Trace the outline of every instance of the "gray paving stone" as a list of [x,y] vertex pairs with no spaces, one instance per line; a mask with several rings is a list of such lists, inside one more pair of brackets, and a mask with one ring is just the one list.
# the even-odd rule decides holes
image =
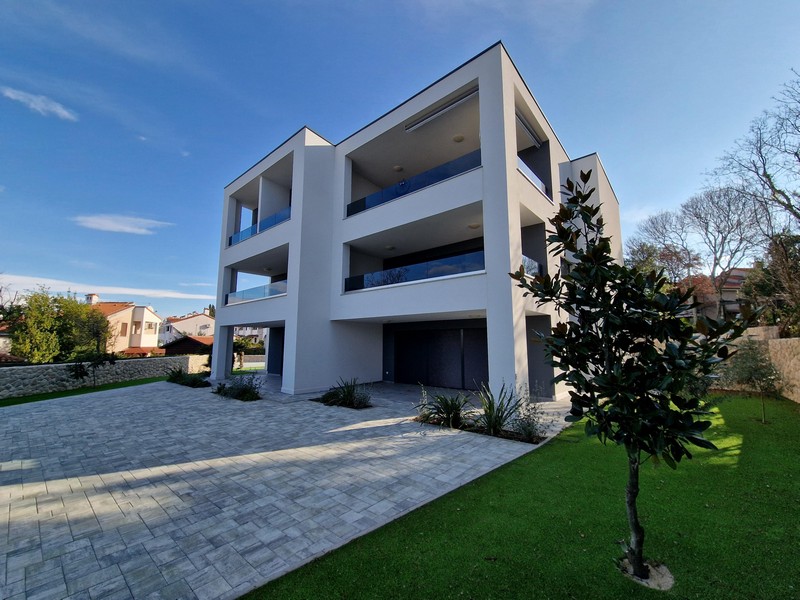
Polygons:
[[129,588],[122,574],[117,575],[117,576],[107,579],[100,583],[93,585],[88,588],[88,593],[93,600],[101,598],[105,598],[116,593],[123,592],[130,596]]
[[[222,399],[209,392],[160,383],[4,408],[0,428],[0,445],[11,470],[0,472],[0,532],[4,532],[0,564],[0,597],[57,598],[234,598],[531,450],[532,446],[412,423],[418,391],[415,386],[374,385],[374,408],[359,412],[306,401],[309,396],[280,395],[275,379],[263,386],[264,401],[246,404]],[[570,407],[553,403],[548,409],[553,415]]]

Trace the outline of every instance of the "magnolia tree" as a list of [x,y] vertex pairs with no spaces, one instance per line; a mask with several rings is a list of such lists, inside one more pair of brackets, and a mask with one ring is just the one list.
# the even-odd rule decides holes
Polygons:
[[708,379],[715,367],[729,355],[728,343],[743,333],[743,324],[698,317],[694,325],[687,317],[693,311],[692,290],[683,291],[670,287],[662,272],[641,272],[618,263],[612,254],[611,238],[604,235],[601,207],[591,202],[595,189],[587,187],[592,173],[581,172],[578,184],[568,179],[562,192],[566,198],[555,217],[549,220],[553,228],[547,239],[551,254],[562,257],[562,272],[552,275],[528,275],[522,267],[510,277],[540,304],[552,303],[564,317],[544,339],[547,357],[560,374],[553,381],[568,384],[572,406],[566,421],[586,421],[585,432],[625,448],[628,460],[626,506],[631,539],[624,548],[630,572],[643,580],[651,575],[643,554],[644,532],[638,515],[639,473],[641,464],[650,458],[674,468],[684,458],[691,458],[690,445],[712,449],[716,447],[702,435],[711,424],[700,402]]

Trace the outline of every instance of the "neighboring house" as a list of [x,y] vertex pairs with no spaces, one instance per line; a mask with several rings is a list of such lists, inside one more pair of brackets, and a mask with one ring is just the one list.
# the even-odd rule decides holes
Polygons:
[[85,301],[105,316],[110,323],[110,336],[107,348],[109,352],[124,354],[130,356],[147,356],[153,354],[161,354],[158,345],[158,329],[162,319],[150,306],[138,306],[131,302],[102,302],[97,294],[88,294]]
[[12,338],[9,324],[0,323],[0,353],[6,354],[10,353],[12,344]]
[[158,339],[161,346],[164,346],[169,343],[184,336],[213,336],[215,319],[209,315],[209,309],[204,309],[203,313],[193,313],[186,315],[169,317],[162,322],[160,326]]
[[268,336],[269,328],[254,326],[240,326],[234,328],[234,337],[238,339],[247,339],[254,343],[265,342]]
[[[621,260],[622,251],[617,200],[596,153],[571,160],[504,48],[499,42],[336,145],[305,126],[225,188],[212,378],[221,379],[229,375],[235,327],[268,327],[267,370],[281,375],[284,393],[314,392],[328,388],[341,377],[469,389],[487,381],[496,393],[502,385],[548,386],[554,375],[535,332],[547,333],[557,320],[553,306],[539,306],[514,285],[508,274],[525,261],[528,271],[556,273],[562,259],[547,254],[546,221],[557,213],[563,181],[589,169],[616,256]],[[240,289],[240,274],[265,277],[263,286]],[[563,386],[549,393],[566,394]]]
[[720,291],[720,301],[725,317],[735,317],[741,312],[740,297],[742,286],[747,277],[753,268],[734,268],[727,272],[722,274],[718,279],[723,281]]
[[167,356],[194,354],[209,354],[214,340],[214,336],[194,336],[188,335],[167,343],[162,348]]

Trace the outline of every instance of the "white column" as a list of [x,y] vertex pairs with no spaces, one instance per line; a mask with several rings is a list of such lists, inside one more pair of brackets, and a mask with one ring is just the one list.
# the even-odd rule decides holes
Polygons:
[[211,381],[222,381],[230,376],[233,357],[233,326],[221,326],[217,328],[214,340],[212,358]]
[[527,335],[522,294],[514,285],[508,273],[518,269],[521,252],[521,235],[519,205],[510,195],[511,181],[516,169],[516,145],[514,89],[511,63],[498,51],[496,55],[497,64],[492,65],[480,78],[480,113],[481,153],[483,169],[483,199],[484,243],[487,278],[487,327],[489,382],[491,388],[496,394],[503,384],[512,388],[518,383],[528,383]]

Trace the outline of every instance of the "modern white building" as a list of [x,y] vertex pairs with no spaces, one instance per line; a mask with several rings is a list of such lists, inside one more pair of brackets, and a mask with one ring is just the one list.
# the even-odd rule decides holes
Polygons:
[[[225,188],[212,378],[222,379],[230,374],[234,326],[268,326],[267,371],[281,375],[283,392],[302,393],[327,389],[341,377],[470,389],[485,381],[496,391],[502,385],[537,384],[549,390],[553,372],[533,331],[548,331],[557,315],[522,295],[508,275],[524,261],[531,268],[554,272],[561,264],[545,251],[546,221],[558,210],[560,184],[589,169],[620,259],[621,249],[617,200],[596,154],[570,159],[502,44],[496,44],[336,145],[305,126]],[[239,281],[263,277],[263,286],[239,285]]]

